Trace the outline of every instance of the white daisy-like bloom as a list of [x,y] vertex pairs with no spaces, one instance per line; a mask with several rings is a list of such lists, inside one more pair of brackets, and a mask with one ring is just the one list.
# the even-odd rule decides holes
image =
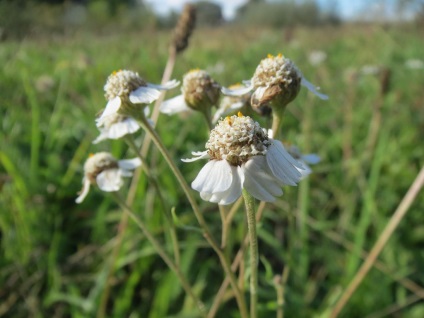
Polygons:
[[201,170],[191,185],[193,189],[199,191],[202,199],[222,205],[227,205],[232,203],[240,197],[243,188],[258,200],[273,202],[277,197],[283,194],[281,187],[285,185],[295,186],[303,175],[298,169],[303,169],[302,165],[287,152],[280,141],[269,138],[265,130],[250,117],[239,114],[221,120],[211,132],[210,137],[206,145],[207,151],[191,153],[197,158],[183,159],[184,162],[191,162],[196,160],[210,158],[208,162]]
[[142,105],[147,105],[158,99],[161,93],[160,90],[169,90],[179,85],[179,81],[173,80],[168,82],[163,85],[159,85],[148,83],[135,72],[127,70],[121,70],[112,73],[108,78],[104,87],[105,97],[108,101],[104,111],[101,116],[100,119],[107,116],[118,113],[125,115],[128,113],[127,108],[134,111],[134,106],[141,104]]
[[[212,118],[212,122],[215,123],[222,117],[234,113],[242,108],[246,106],[246,107],[250,106],[250,102],[251,94],[250,92],[246,93],[246,94],[238,96],[224,96],[221,100],[219,107]],[[235,84],[231,86],[230,85],[229,89],[237,89],[243,86],[240,84]]]
[[305,79],[300,71],[292,61],[281,54],[276,56],[270,55],[266,58],[262,60],[256,69],[252,79],[248,81],[244,81],[247,87],[240,89],[233,90],[226,88],[220,89],[224,95],[237,96],[253,91],[251,103],[258,106],[277,100],[286,105],[296,97],[300,89],[300,86],[304,86],[310,91],[323,100],[327,100],[328,96],[319,92],[317,87]]
[[101,152],[90,156],[85,162],[84,167],[83,187],[78,196],[75,202],[77,203],[81,203],[87,195],[92,184],[98,186],[102,191],[109,192],[113,192],[117,191],[122,187],[123,183],[122,177],[132,177],[132,171],[142,164],[141,160],[138,158],[123,160],[116,160],[109,152]]
[[407,68],[416,70],[419,69],[424,69],[424,61],[420,59],[407,59],[409,60],[405,61],[405,65]]
[[310,53],[308,56],[309,63],[314,66],[318,66],[319,65],[327,59],[327,54],[323,51],[317,50],[315,50],[311,52]]
[[214,80],[210,76],[206,71],[198,69],[193,69],[184,75],[183,79],[183,83],[181,88],[182,94],[165,101],[161,104],[160,111],[165,114],[172,115],[177,113],[195,110],[203,112],[209,112],[212,106],[215,106],[219,99],[221,86]]

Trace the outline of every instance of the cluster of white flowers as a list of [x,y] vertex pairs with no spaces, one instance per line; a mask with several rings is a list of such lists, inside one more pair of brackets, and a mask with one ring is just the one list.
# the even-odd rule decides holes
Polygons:
[[[292,61],[279,54],[275,56],[270,55],[259,64],[251,80],[244,82],[248,87],[233,86],[229,89],[221,87],[206,71],[197,69],[189,72],[183,77],[182,94],[162,103],[160,110],[164,113],[173,114],[180,111],[193,110],[210,113],[210,109],[218,104],[221,92],[226,95],[214,116],[213,122],[220,120],[210,134],[205,151],[192,153],[196,158],[182,160],[188,162],[200,159],[210,159],[192,183],[192,188],[198,191],[203,199],[220,204],[230,204],[240,197],[243,188],[259,200],[272,202],[283,193],[281,186],[286,185],[295,186],[300,180],[312,171],[307,164],[316,164],[320,158],[315,155],[302,156],[296,147],[289,147],[288,152],[281,142],[272,138],[272,131],[265,130],[249,116],[237,115],[222,117],[241,108],[251,106],[257,111],[261,107],[275,107],[281,103],[283,107],[297,96],[302,84],[320,98],[327,99],[326,95],[319,93],[313,85],[306,80]],[[136,119],[148,117],[148,105],[159,98],[162,90],[168,90],[180,85],[175,79],[162,85],[149,84],[134,71],[122,70],[110,74],[104,88],[107,105],[96,120],[96,124],[100,131],[100,135],[93,143],[97,143],[105,139],[117,139],[140,130],[140,126]],[[86,196],[91,185],[96,185],[102,190],[108,192],[118,191],[123,183],[122,177],[132,176],[131,171],[141,165],[141,159],[117,160],[109,153],[101,152],[89,157],[84,166],[83,188],[75,202],[80,203]]]

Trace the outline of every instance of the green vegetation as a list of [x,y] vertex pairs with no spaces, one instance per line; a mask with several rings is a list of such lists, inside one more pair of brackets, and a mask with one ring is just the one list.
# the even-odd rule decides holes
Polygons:
[[[191,68],[205,68],[220,83],[226,86],[251,77],[259,61],[267,55],[281,52],[295,62],[308,80],[320,86],[331,99],[323,102],[303,88],[295,101],[289,104],[283,126],[285,139],[299,146],[303,153],[317,152],[322,160],[297,188],[284,187],[285,194],[274,204],[267,204],[258,227],[259,245],[259,317],[275,317],[278,292],[284,287],[284,317],[326,317],[362,262],[363,253],[370,250],[424,163],[423,69],[407,68],[406,61],[424,57],[423,31],[411,27],[347,26],[336,28],[293,28],[285,30],[223,28],[195,30],[188,49],[177,59],[173,77],[179,79]],[[104,107],[103,86],[109,73],[118,69],[132,69],[152,83],[160,82],[167,58],[170,32],[136,31],[93,36],[79,32],[68,36],[3,42],[0,47],[1,128],[0,143],[0,317],[96,317],[103,299],[107,298],[106,317],[198,317],[196,306],[184,292],[179,282],[131,220],[124,235],[122,247],[113,263],[111,255],[123,213],[110,196],[93,188],[81,206],[74,203],[83,175],[82,165],[90,152],[109,150],[118,158],[135,156],[122,141],[106,141],[97,145],[91,143],[98,134],[94,121],[95,114]],[[378,265],[372,269],[344,309],[342,317],[383,317],[387,308],[402,312],[402,317],[423,317],[422,289],[408,290],[405,279],[424,286],[423,219],[424,201],[421,193],[379,257]],[[180,267],[196,293],[209,309],[224,278],[218,259],[197,229],[198,224],[184,195],[159,152],[152,146],[147,158],[170,205],[175,207],[175,221],[181,249]],[[179,160],[204,147],[208,134],[200,113],[187,116],[160,116],[158,132],[188,181],[193,180],[202,166],[201,162],[186,164]],[[172,240],[168,224],[155,190],[142,175],[133,209],[171,255]],[[242,205],[234,218],[225,252],[232,260],[246,234],[245,214]],[[205,218],[217,239],[221,234],[221,221],[216,205],[201,201],[196,193]],[[229,288],[216,317],[239,317],[235,300]],[[327,59],[314,67],[307,58],[314,51],[325,51]],[[248,301],[248,268],[243,269],[240,279]],[[365,74],[361,70],[368,65],[379,66],[378,74]],[[112,268],[110,295],[105,297],[108,273]],[[136,142],[141,144],[145,133],[137,133]],[[265,127],[268,119],[256,117]],[[178,89],[168,93],[168,97],[178,94]]]

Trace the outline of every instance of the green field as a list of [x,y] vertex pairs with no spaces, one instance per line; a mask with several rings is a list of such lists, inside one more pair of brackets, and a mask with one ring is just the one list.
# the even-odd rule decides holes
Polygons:
[[[347,25],[337,28],[275,30],[235,28],[196,29],[187,50],[177,57],[173,78],[179,79],[192,68],[206,69],[223,87],[251,78],[260,60],[271,54],[282,53],[294,61],[309,81],[319,86],[331,99],[322,101],[304,89],[288,107],[283,123],[284,140],[300,147],[303,153],[317,153],[322,161],[313,168],[313,173],[296,187],[284,187],[284,195],[273,204],[267,204],[258,226],[259,246],[259,317],[276,317],[283,296],[283,317],[327,317],[380,235],[424,164],[424,68],[412,68],[409,60],[424,58],[424,30],[411,26]],[[136,225],[130,219],[122,238],[118,233],[124,215],[112,196],[93,188],[84,202],[78,206],[74,201],[81,186],[84,161],[91,152],[110,151],[118,158],[131,158],[136,155],[120,140],[91,144],[98,134],[93,118],[106,105],[103,88],[108,75],[114,70],[125,69],[135,70],[150,83],[160,83],[167,59],[170,32],[144,30],[139,32],[105,35],[82,34],[1,42],[0,49],[1,132],[0,137],[0,317],[200,317],[198,310],[177,279]],[[370,271],[344,308],[340,317],[424,317],[424,251],[424,196],[420,192]],[[219,260],[202,235],[192,209],[157,148],[151,146],[147,159],[169,209],[175,208],[174,221],[180,252],[179,267],[207,309],[211,307],[224,278]],[[203,150],[209,135],[201,114],[161,116],[156,129],[190,184],[205,162],[183,163],[179,159],[190,157],[192,151]],[[143,174],[137,184],[133,209],[168,252],[174,255],[170,225],[156,191]],[[247,231],[243,205],[234,216],[224,252],[229,260],[234,258]],[[221,238],[221,221],[218,206],[201,200],[198,193],[193,190],[215,239]],[[216,317],[240,317],[232,289],[227,288]],[[249,299],[248,253],[246,249],[242,268],[236,273],[247,303]],[[324,51],[327,57],[320,65],[312,65],[308,58],[312,51]],[[137,144],[142,145],[145,132],[135,134]],[[256,116],[263,127],[270,125],[269,119]],[[126,198],[130,184],[128,180],[120,193]],[[369,66],[377,66],[377,73],[368,74]],[[166,96],[178,95],[180,89],[173,89]]]

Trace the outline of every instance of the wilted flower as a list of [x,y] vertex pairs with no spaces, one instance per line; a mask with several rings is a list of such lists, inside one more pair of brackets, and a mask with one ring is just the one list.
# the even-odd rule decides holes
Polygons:
[[170,115],[183,111],[194,110],[206,113],[210,113],[210,109],[217,104],[220,94],[220,85],[210,77],[208,73],[204,70],[194,69],[185,74],[183,78],[182,90],[182,94],[163,102],[160,108],[161,112]]
[[139,104],[144,105],[149,104],[159,98],[160,94],[160,90],[169,90],[179,85],[179,81],[173,80],[168,82],[163,85],[157,85],[148,83],[141,78],[136,72],[125,70],[121,70],[117,72],[113,72],[108,78],[104,87],[105,97],[108,102],[105,109],[100,118],[102,118],[117,113],[124,115],[132,116],[135,112],[142,111],[143,107],[141,109]]
[[262,60],[258,66],[251,80],[244,82],[249,86],[244,88],[236,90],[231,90],[226,88],[222,88],[223,94],[232,96],[243,95],[253,90],[251,101],[252,106],[259,107],[262,105],[270,103],[273,106],[284,107],[295,98],[300,90],[301,85],[306,87],[321,99],[328,99],[328,96],[318,92],[314,85],[305,79],[302,74],[292,61],[280,54],[276,56],[268,55],[268,57]]
[[211,132],[210,137],[206,145],[207,150],[203,152],[192,152],[197,158],[182,160],[188,162],[206,158],[210,159],[207,164],[203,167],[196,178],[192,183],[192,188],[200,192],[202,199],[224,205],[230,204],[240,197],[242,188],[246,189],[251,195],[260,200],[271,202],[275,200],[275,197],[283,194],[281,187],[285,185],[295,186],[302,176],[298,169],[303,169],[302,165],[290,156],[280,141],[274,140],[268,137],[266,131],[256,122],[252,118],[238,114],[221,120]]
[[140,158],[136,158],[125,160],[116,160],[109,152],[100,152],[89,157],[84,164],[84,168],[83,187],[79,194],[78,198],[76,199],[76,203],[81,203],[89,192],[90,186],[91,184],[96,185],[103,191],[108,192],[114,192],[119,190],[123,184],[122,177],[128,177],[132,176],[131,170],[133,170],[142,164]]

